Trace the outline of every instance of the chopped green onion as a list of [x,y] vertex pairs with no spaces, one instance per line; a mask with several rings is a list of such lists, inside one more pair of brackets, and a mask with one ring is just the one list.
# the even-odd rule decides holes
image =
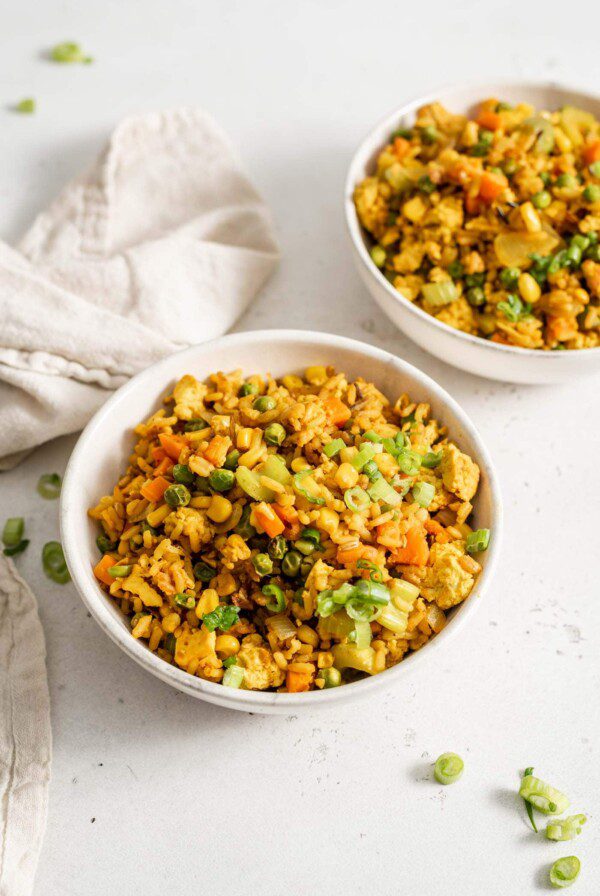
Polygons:
[[331,589],[327,589],[317,594],[317,615],[322,618],[326,618],[332,615],[338,610],[338,606],[333,597],[333,593]]
[[580,872],[581,864],[579,859],[573,855],[556,860],[551,867],[549,875],[550,883],[557,888],[564,888],[570,886],[576,879]]
[[262,595],[272,599],[267,602],[266,607],[271,613],[279,613],[284,611],[286,607],[286,603],[284,594],[281,588],[276,583],[270,583],[262,587]]
[[370,577],[372,581],[380,583],[383,581],[383,573],[380,567],[373,562],[362,558],[357,561],[356,566],[357,569],[367,569],[371,571]]
[[352,588],[352,599],[360,600],[366,603],[373,604],[379,606],[384,606],[388,604],[390,600],[390,593],[388,588],[381,583],[373,580],[360,579]]
[[54,500],[60,496],[62,482],[61,478],[58,474],[55,473],[51,474],[44,474],[38,479],[37,490],[41,497],[48,500]]
[[372,633],[370,623],[363,620],[357,620],[355,623],[355,628],[353,633],[350,633],[355,636],[351,639],[349,635],[349,640],[353,640],[356,645],[359,649],[367,647],[370,645],[372,638]]
[[[293,486],[295,491],[311,503],[322,507],[325,503],[325,499],[321,496],[307,490],[305,483],[306,479],[312,475],[313,471],[312,469],[305,469],[293,475]],[[310,481],[313,487],[316,488],[316,485],[312,479]]]
[[440,784],[447,785],[454,783],[459,780],[463,773],[464,769],[464,762],[461,757],[451,751],[440,755],[435,763],[434,770],[434,774],[436,779]]
[[582,827],[587,821],[586,815],[578,814],[562,819],[553,819],[547,823],[546,832],[546,837],[551,840],[556,841],[567,841],[575,838],[581,833]]
[[194,596],[183,594],[185,593],[176,593],[174,596],[174,602],[179,606],[188,610],[194,609],[196,605],[196,601]]
[[396,506],[401,503],[402,497],[382,476],[366,489],[373,502],[377,502],[382,501],[392,507]]
[[358,452],[351,460],[351,464],[356,470],[360,472],[369,460],[370,462],[377,452],[378,454],[376,444],[368,441],[367,443],[362,445],[361,449]]
[[330,458],[336,455],[341,450],[345,447],[345,441],[341,438],[337,438],[326,444],[323,448],[323,452],[326,456]]
[[435,496],[435,487],[432,483],[419,481],[412,487],[412,494],[415,502],[424,508],[428,508],[432,502]]
[[518,295],[510,293],[507,297],[507,301],[502,301],[497,304],[497,309],[502,312],[507,319],[512,322],[518,322],[521,318],[526,317],[530,314],[531,308],[529,304],[522,301]]
[[194,432],[203,430],[209,428],[209,424],[203,419],[199,418],[194,418],[186,422],[184,428],[185,432]]
[[244,680],[245,672],[244,668],[238,665],[228,667],[223,676],[222,683],[224,686],[239,689]]
[[66,584],[70,579],[70,575],[67,568],[62,547],[60,543],[56,541],[50,541],[43,546],[42,553],[42,563],[45,574],[52,580],[60,584]]
[[379,435],[375,432],[373,430],[369,430],[363,434],[363,439],[370,442],[376,443],[380,443],[383,441],[383,437]]
[[202,616],[202,621],[210,633],[218,628],[222,631],[227,631],[238,621],[239,609],[232,605],[219,605],[211,612]]
[[376,463],[374,460],[369,460],[364,466],[362,470],[363,474],[365,474],[371,482],[374,482],[382,476]]
[[562,793],[531,774],[523,776],[519,792],[521,797],[541,812],[545,814],[559,814],[564,812],[569,806],[569,799]]
[[118,543],[115,541],[111,541],[105,534],[101,534],[97,536],[96,541],[97,546],[101,554],[109,553],[117,549]]
[[451,277],[455,280],[459,279],[463,276],[464,272],[464,268],[461,262],[457,259],[449,263],[447,270]]
[[341,674],[339,670],[334,667],[330,667],[319,671],[319,677],[323,679],[325,689],[341,686]]
[[10,518],[6,520],[2,535],[2,540],[5,547],[11,548],[16,546],[21,542],[24,532],[24,518],[19,517],[17,518]]
[[33,114],[36,109],[36,102],[34,98],[24,98],[17,103],[14,108],[16,111],[22,114]]
[[114,578],[123,578],[128,577],[131,573],[132,569],[132,565],[128,565],[124,564],[120,565],[118,564],[113,566],[108,569],[108,574]]
[[191,501],[191,495],[185,485],[181,484],[176,484],[168,487],[164,493],[164,497],[167,504],[171,507],[186,506]]
[[363,489],[357,486],[347,489],[344,493],[344,501],[349,509],[355,512],[361,512],[367,509],[371,505],[371,500],[367,492]]
[[436,468],[440,463],[442,459],[442,453],[441,451],[437,453],[433,452],[428,452],[424,455],[422,459],[421,466],[430,469]]
[[223,660],[222,664],[224,668],[228,668],[237,664],[237,657],[235,656],[231,656]]
[[353,597],[348,600],[345,605],[346,612],[350,618],[356,621],[372,622],[378,616],[379,608],[372,604],[365,603]]
[[502,268],[499,274],[499,278],[502,285],[507,289],[513,289],[517,287],[518,282],[521,272],[519,268],[512,267]]
[[22,539],[19,543],[13,546],[4,548],[3,552],[5,556],[15,556],[25,551],[31,541],[28,539]]
[[206,584],[214,578],[216,574],[216,569],[203,561],[199,561],[193,566],[193,571],[195,579]]
[[422,456],[416,452],[409,449],[402,449],[396,459],[401,471],[409,476],[413,476],[417,474],[422,464]]
[[316,529],[312,527],[307,527],[302,530],[301,535],[301,539],[306,540],[312,541],[316,546],[320,546],[321,538],[320,532]]
[[177,640],[174,634],[170,633],[165,637],[164,648],[165,650],[175,656],[176,644]]
[[92,57],[85,55],[82,50],[79,44],[72,42],[64,42],[54,46],[50,52],[50,58],[55,62],[65,64],[72,64],[76,63],[89,64],[93,61]]
[[[538,829],[535,821],[533,809],[532,805],[525,799],[524,802],[529,819],[533,829],[538,834]],[[533,767],[529,767],[525,769],[523,774],[523,778],[531,776],[533,773]]]
[[194,483],[195,475],[187,465],[181,464],[175,464],[173,468],[172,473],[175,482],[186,485],[190,485]]
[[490,539],[490,530],[486,528],[482,528],[469,533],[466,540],[466,551],[471,554],[486,550],[489,545]]
[[433,307],[442,307],[455,301],[458,297],[458,291],[455,283],[451,280],[434,283],[428,283],[422,286],[421,290],[424,300]]

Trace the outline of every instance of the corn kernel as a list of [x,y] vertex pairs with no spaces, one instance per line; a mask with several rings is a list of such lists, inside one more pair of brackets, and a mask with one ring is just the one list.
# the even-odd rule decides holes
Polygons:
[[295,375],[287,375],[282,378],[282,385],[289,391],[297,391],[303,388],[304,383],[302,379]]
[[219,596],[216,590],[212,588],[207,588],[202,593],[197,603],[195,610],[196,615],[199,619],[206,614],[211,612],[219,605]]
[[531,303],[535,303],[541,297],[541,289],[537,281],[533,278],[531,274],[525,272],[520,274],[518,281],[518,286],[519,292],[524,301]]
[[220,597],[224,597],[233,593],[236,589],[236,582],[233,576],[228,572],[223,572],[216,577],[215,584],[217,592]]
[[532,233],[541,231],[542,227],[540,219],[532,203],[528,201],[524,203],[520,206],[520,213],[523,221],[528,232]]
[[569,152],[572,148],[572,142],[565,132],[559,127],[554,127],[554,135],[557,146],[561,153]]
[[246,427],[238,431],[236,438],[236,444],[238,449],[247,450],[250,446],[252,441],[253,431],[251,428]]
[[162,638],[163,633],[160,625],[158,623],[153,627],[149,642],[149,646],[150,650],[155,651],[158,647]]
[[302,624],[297,630],[296,635],[301,642],[306,645],[309,645],[314,648],[318,647],[319,641],[319,636],[314,630],[307,625]]
[[235,636],[228,634],[222,634],[217,637],[215,643],[215,651],[217,654],[222,655],[226,658],[233,655],[237,654],[240,649],[240,642]]
[[196,509],[206,509],[210,506],[212,498],[209,494],[204,496],[197,496],[192,498],[190,502],[189,506]]
[[322,508],[319,513],[319,519],[318,526],[331,536],[337,529],[339,524],[339,518],[336,512],[328,508]]
[[342,463],[336,472],[335,477],[336,483],[343,489],[352,488],[357,484],[359,476],[358,471],[349,463]]
[[358,449],[353,446],[342,448],[339,454],[340,462],[346,463],[350,462],[354,456],[358,453]]
[[172,508],[165,503],[148,514],[146,518],[149,525],[153,527],[159,526],[171,512]]
[[232,514],[233,507],[230,501],[222,496],[218,495],[213,495],[210,505],[206,512],[208,517],[216,523],[222,523]]
[[293,459],[291,463],[291,467],[294,472],[299,472],[305,469],[311,468],[307,460],[303,457],[298,457]]
[[305,378],[311,385],[320,386],[326,382],[327,376],[326,368],[323,366],[309,366],[305,372]]
[[172,633],[180,626],[181,620],[179,614],[175,613],[169,613],[162,621],[162,626],[163,630],[167,633]]

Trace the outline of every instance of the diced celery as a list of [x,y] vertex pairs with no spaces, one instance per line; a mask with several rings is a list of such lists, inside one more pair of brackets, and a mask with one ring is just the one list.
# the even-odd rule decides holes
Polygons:
[[266,476],[284,485],[290,484],[292,478],[291,474],[287,468],[284,461],[279,455],[271,454],[267,458],[263,465],[258,470],[259,474]]
[[414,603],[420,592],[419,588],[413,584],[404,580],[393,578],[389,584],[392,604],[399,610],[403,612],[410,612]]
[[376,617],[376,621],[381,625],[398,635],[403,635],[406,631],[408,619],[407,613],[398,609],[395,605],[389,604],[383,607]]
[[339,669],[352,668],[372,675],[374,671],[375,650],[371,647],[359,648],[354,644],[349,643],[347,644],[337,644],[332,647],[331,651],[334,658],[334,666]]
[[457,288],[453,281],[450,280],[437,283],[429,283],[422,286],[421,290],[424,300],[433,307],[442,307],[455,301],[458,296]]
[[323,639],[334,638],[340,640],[347,637],[354,629],[354,622],[343,609],[325,618],[320,618],[318,625],[318,629],[319,633]]
[[270,502],[274,501],[276,496],[274,492],[261,484],[258,473],[243,466],[239,466],[235,472],[236,481],[240,488],[254,500]]

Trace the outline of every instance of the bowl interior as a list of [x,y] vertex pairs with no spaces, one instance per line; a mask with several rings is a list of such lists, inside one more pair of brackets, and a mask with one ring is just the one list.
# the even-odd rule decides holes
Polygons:
[[[490,461],[471,423],[456,403],[425,375],[393,356],[353,341],[319,334],[268,332],[235,335],[185,350],[162,361],[135,377],[115,394],[90,422],[77,444],[66,472],[61,501],[61,525],[65,552],[73,580],[90,610],[105,631],[129,654],[164,680],[196,696],[249,709],[248,703],[271,704],[276,700],[288,706],[315,696],[233,691],[191,676],[165,663],[132,637],[124,617],[98,585],[92,574],[92,566],[98,561],[97,526],[87,515],[87,509],[96,504],[101,496],[110,493],[124,470],[135,440],[132,428],[156,410],[177,379],[187,372],[201,379],[213,372],[240,368],[246,373],[270,373],[277,377],[287,373],[300,373],[310,364],[330,364],[352,377],[360,376],[375,383],[393,401],[405,390],[415,399],[430,402],[433,415],[448,425],[450,436],[481,466],[482,478],[473,516],[475,524],[499,532],[499,498]],[[444,639],[475,606],[477,595],[490,575],[499,537],[484,557],[484,570],[471,597],[455,611],[454,618],[444,631],[414,657],[427,654],[434,645]],[[364,688],[378,679],[387,678],[412,663],[410,657],[393,669],[369,679],[316,695],[321,701],[339,693]]]

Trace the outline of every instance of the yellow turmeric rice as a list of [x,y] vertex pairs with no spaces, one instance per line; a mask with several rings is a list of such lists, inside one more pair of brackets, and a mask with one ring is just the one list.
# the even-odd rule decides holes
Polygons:
[[403,296],[445,324],[497,343],[533,349],[576,349],[600,347],[600,123],[591,113],[569,106],[554,112],[538,111],[523,102],[513,107],[494,98],[482,101],[475,119],[453,114],[437,102],[420,108],[413,127],[397,129],[378,157],[376,172],[356,186],[355,203],[360,222],[375,240],[370,257]]
[[160,658],[204,679],[235,688],[297,692],[331,687],[385,670],[422,645],[446,625],[446,612],[468,598],[481,567],[473,555],[488,547],[489,530],[472,531],[467,523],[481,476],[477,464],[448,439],[442,425],[430,416],[430,407],[402,394],[393,405],[373,385],[359,378],[352,383],[331,368],[313,366],[302,376],[267,377],[217,373],[201,383],[191,375],[182,376],[160,410],[134,429],[138,439],[123,477],[89,514],[102,526],[97,541],[101,556],[94,575],[128,618],[133,637],[144,641]]

